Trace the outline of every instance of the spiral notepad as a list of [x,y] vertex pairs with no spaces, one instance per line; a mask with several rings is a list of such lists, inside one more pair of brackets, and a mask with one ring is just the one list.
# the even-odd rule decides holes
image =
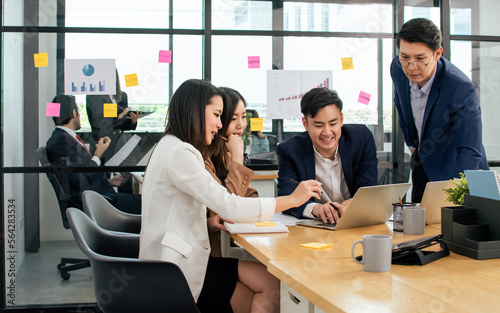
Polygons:
[[468,184],[469,190],[470,195],[492,199],[496,200],[500,200],[500,179],[497,172],[494,170],[465,170],[464,172]]

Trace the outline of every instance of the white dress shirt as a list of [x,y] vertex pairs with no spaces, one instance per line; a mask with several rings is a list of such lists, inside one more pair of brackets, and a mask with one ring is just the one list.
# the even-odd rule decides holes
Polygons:
[[[334,160],[324,158],[313,146],[315,161],[316,180],[322,184],[322,187],[326,195],[321,198],[334,202],[341,203],[350,197],[350,193],[344,177],[340,155],[338,152],[338,146],[334,156]],[[303,212],[303,217],[315,218],[312,214],[312,209],[318,203],[310,203],[305,208]]]
[[[419,86],[417,82],[410,82],[410,101],[415,125],[417,130],[419,142],[421,138],[422,127],[425,110],[429,94],[437,71],[435,69],[433,74],[427,83],[421,88]],[[415,147],[409,146],[410,151],[414,151]]]

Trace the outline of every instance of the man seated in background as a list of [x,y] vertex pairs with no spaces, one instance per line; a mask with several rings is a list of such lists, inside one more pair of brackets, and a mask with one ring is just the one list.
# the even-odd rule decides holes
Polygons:
[[278,177],[278,196],[291,194],[296,188],[296,183],[304,180],[315,179],[321,183],[324,192],[321,196],[325,203],[317,203],[312,199],[301,206],[283,212],[299,218],[307,217],[312,218],[320,217],[325,222],[336,223],[347,208],[353,196],[360,187],[377,185],[377,165],[376,148],[373,136],[369,129],[364,125],[350,124],[343,124],[342,102],[336,91],[323,88],[313,88],[302,97],[301,102],[302,121],[306,131],[279,144],[277,148],[279,170]]
[[[89,151],[75,131],[80,129],[80,117],[74,96],[58,94],[52,102],[56,103],[60,103],[60,117],[53,117],[56,127],[46,144],[47,156],[49,161],[53,166],[70,167],[78,167],[97,166],[101,165],[100,158],[104,152],[109,147],[110,141],[109,137],[100,138],[97,145],[93,156]],[[114,190],[114,186],[120,186],[123,182],[123,177],[119,174],[109,179],[105,173],[101,172],[90,172],[82,173],[71,171],[68,173],[69,181],[69,189],[71,196],[72,205],[81,208],[81,194],[86,190],[92,190],[104,196],[118,209],[125,212],[139,214],[141,211],[141,199],[139,195],[123,193],[118,193]]]

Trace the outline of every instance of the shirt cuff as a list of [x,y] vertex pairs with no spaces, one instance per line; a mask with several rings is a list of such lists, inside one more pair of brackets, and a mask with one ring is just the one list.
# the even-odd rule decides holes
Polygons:
[[302,214],[302,217],[311,218],[316,218],[312,213],[313,207],[318,203],[313,203],[315,202],[307,204]]
[[260,200],[261,206],[261,214],[259,218],[258,222],[265,222],[271,219],[275,213],[276,203],[276,202],[275,198],[257,198]]
[[410,151],[411,152],[417,148],[413,146],[407,146]]
[[93,156],[91,160],[92,160],[99,166],[101,165],[101,161],[100,160],[97,156]]

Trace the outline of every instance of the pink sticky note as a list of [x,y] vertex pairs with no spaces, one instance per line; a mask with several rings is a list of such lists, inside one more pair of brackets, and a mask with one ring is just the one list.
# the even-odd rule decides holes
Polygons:
[[371,97],[371,95],[362,91],[361,91],[359,95],[358,102],[362,103],[363,104],[368,105]]
[[249,56],[248,59],[248,68],[260,68],[260,56]]
[[59,117],[60,117],[60,103],[47,103],[46,112],[46,116]]
[[160,50],[159,53],[159,63],[171,63],[172,51],[173,50]]

